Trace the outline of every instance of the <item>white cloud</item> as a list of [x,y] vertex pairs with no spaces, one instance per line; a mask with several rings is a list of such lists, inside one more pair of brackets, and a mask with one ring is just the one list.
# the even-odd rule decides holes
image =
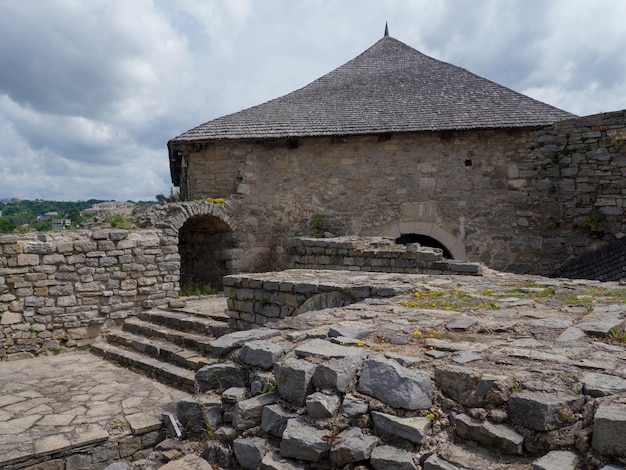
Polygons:
[[386,20],[392,36],[429,55],[449,62],[558,107],[581,115],[626,108],[626,30],[621,26],[626,13],[626,2],[615,0],[437,0],[344,0],[335,3],[324,0],[87,0],[49,0],[44,1],[0,0],[0,197],[67,199],[145,199],[170,190],[166,141],[203,122],[278,97],[308,83],[358,55],[381,38]]

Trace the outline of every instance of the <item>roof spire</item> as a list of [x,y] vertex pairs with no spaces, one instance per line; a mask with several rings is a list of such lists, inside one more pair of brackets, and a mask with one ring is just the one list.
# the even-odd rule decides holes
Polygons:
[[389,35],[388,25],[386,21],[384,35],[384,37],[388,37]]

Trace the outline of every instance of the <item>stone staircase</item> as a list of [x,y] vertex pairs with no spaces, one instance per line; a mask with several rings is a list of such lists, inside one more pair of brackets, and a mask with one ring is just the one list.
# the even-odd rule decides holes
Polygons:
[[210,342],[224,334],[232,331],[228,326],[226,313],[226,297],[218,295],[199,298],[187,298],[185,307],[179,308],[161,307],[142,312],[139,316],[127,318],[121,326],[110,328],[100,341],[91,346],[92,353],[167,384],[188,391],[194,391],[195,370],[217,361],[210,356]]

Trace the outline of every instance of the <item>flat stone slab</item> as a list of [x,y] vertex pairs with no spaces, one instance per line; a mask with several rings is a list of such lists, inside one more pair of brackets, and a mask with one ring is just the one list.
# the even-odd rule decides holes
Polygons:
[[210,352],[219,356],[224,355],[233,350],[244,345],[246,342],[256,340],[265,340],[280,335],[280,331],[267,328],[260,328],[230,333],[226,334],[211,342],[209,346],[210,348]]
[[610,395],[626,390],[626,379],[607,374],[588,372],[582,375],[581,381],[583,384],[583,393],[594,397],[598,397]]
[[87,353],[77,352],[11,362],[0,362],[0,417],[0,468],[34,458],[44,458],[48,455],[81,447],[104,443],[111,438],[118,439],[126,435],[142,435],[162,427],[161,412],[189,394],[151,380]]
[[609,311],[602,311],[598,312],[593,312],[585,316],[576,326],[587,334],[599,336],[607,336],[612,329],[616,328],[620,328],[623,326],[624,322],[619,312]]
[[342,358],[350,356],[354,356],[361,357],[366,355],[367,351],[362,348],[349,346],[345,346],[321,339],[314,339],[299,346],[295,349],[295,353],[299,358],[312,357],[324,359],[329,359]]
[[575,470],[580,459],[575,453],[567,451],[551,451],[533,463],[533,470]]

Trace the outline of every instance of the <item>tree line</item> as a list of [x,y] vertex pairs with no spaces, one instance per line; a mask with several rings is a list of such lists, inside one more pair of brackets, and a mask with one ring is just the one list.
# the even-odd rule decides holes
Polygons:
[[[80,214],[82,210],[90,208],[95,204],[106,201],[95,199],[75,202],[65,201],[25,200],[6,202],[0,202],[0,232],[9,233],[25,225],[38,230],[43,231],[52,229],[52,219],[71,219],[73,227],[79,225],[83,220]],[[46,213],[57,212],[57,215],[49,219],[44,218]]]

